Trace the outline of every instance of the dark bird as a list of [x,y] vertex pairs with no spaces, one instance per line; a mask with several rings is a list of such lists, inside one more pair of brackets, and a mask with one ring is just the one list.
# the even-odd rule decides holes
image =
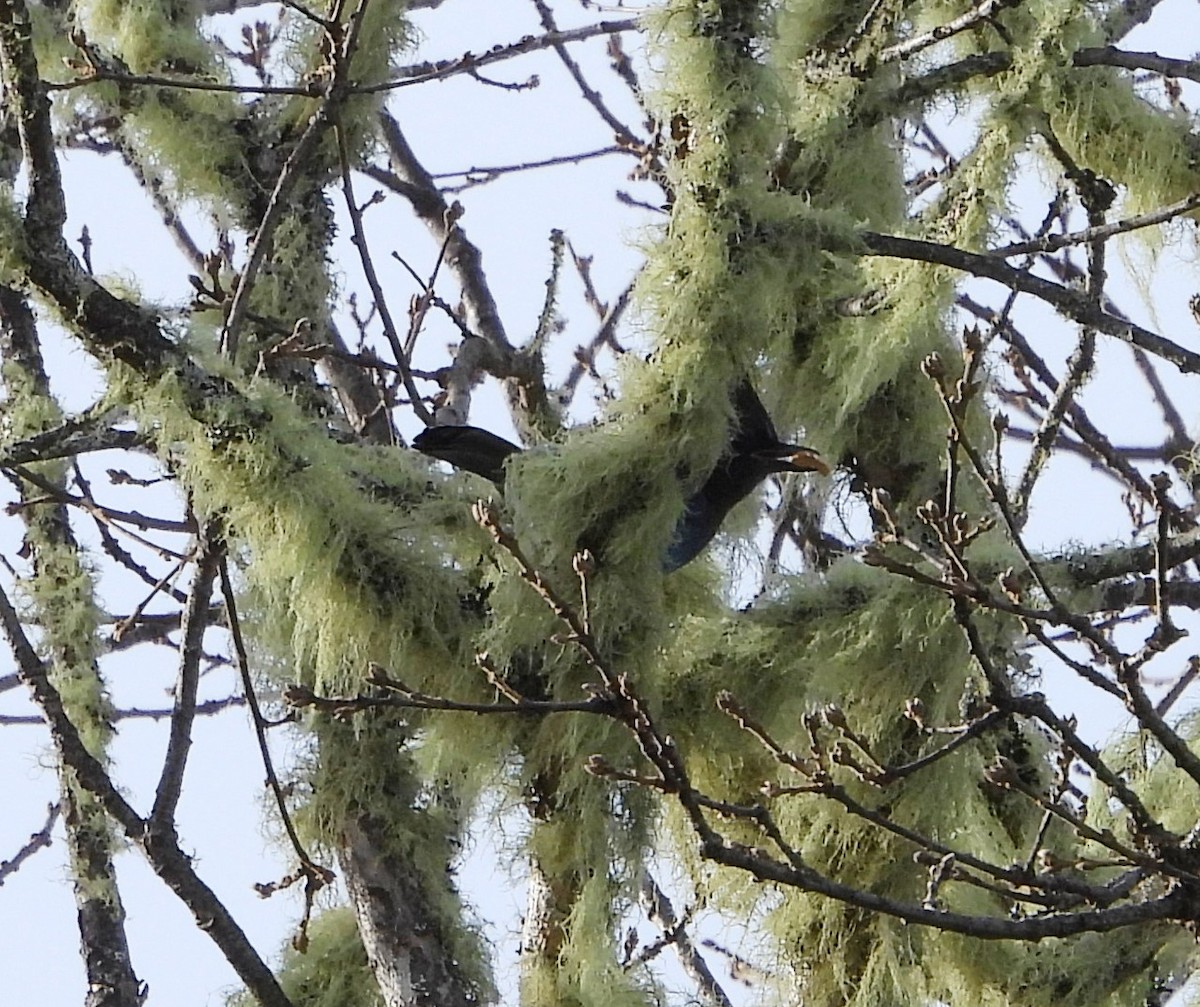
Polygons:
[[460,425],[428,427],[414,438],[412,447],[429,456],[446,462],[457,468],[477,474],[493,482],[498,488],[504,489],[504,465],[510,456],[521,453],[522,449],[504,438],[477,427]]
[[[741,381],[733,392],[734,426],[728,448],[698,490],[687,501],[663,560],[664,572],[675,571],[695,558],[712,540],[731,509],[754,490],[769,474],[814,471],[828,475],[830,469],[813,449],[781,442],[770,418],[749,381]],[[505,461],[522,450],[507,440],[482,429],[468,426],[429,427],[415,438],[412,446],[422,453],[487,478],[503,489]]]

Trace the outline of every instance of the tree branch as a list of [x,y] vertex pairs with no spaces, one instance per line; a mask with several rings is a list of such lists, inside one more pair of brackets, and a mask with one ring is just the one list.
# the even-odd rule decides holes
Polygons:
[[[246,985],[265,1007],[294,1007],[271,972],[217,896],[196,876],[189,857],[181,851],[172,833],[154,833],[116,789],[102,764],[88,751],[73,723],[67,716],[60,696],[49,680],[49,672],[26,637],[18,615],[4,591],[0,587],[0,626],[17,662],[18,673],[42,710],[63,760],[84,787],[120,825],[127,836],[142,847],[156,872],[188,907],[202,931],[208,934]],[[4,15],[0,6],[0,25]]]
[[1122,50],[1113,46],[1081,48],[1072,54],[1072,64],[1077,67],[1110,66],[1133,70],[1147,70],[1173,78],[1185,78],[1200,82],[1200,60],[1163,57],[1156,53]]
[[182,790],[183,776],[192,739],[191,735],[195,714],[203,640],[211,607],[212,588],[225,547],[219,532],[218,522],[208,521],[201,532],[194,576],[188,602],[182,617],[183,638],[179,658],[179,669],[174,691],[174,704],[167,749],[150,818],[150,829],[161,831],[173,828],[175,813]]
[[1037,297],[1051,305],[1068,318],[1130,343],[1171,363],[1184,374],[1200,373],[1200,355],[1133,323],[1104,312],[1084,294],[1009,266],[990,256],[969,252],[939,243],[871,232],[860,232],[869,254],[895,257],[949,267],[980,278],[992,280],[1014,290]]

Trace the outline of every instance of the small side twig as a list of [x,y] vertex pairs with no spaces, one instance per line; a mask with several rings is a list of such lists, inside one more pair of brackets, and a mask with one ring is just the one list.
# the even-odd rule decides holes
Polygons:
[[7,878],[14,874],[39,850],[50,846],[52,842],[52,831],[60,813],[60,805],[56,802],[48,805],[46,819],[42,827],[31,835],[28,841],[10,858],[0,862],[0,887],[4,884]]

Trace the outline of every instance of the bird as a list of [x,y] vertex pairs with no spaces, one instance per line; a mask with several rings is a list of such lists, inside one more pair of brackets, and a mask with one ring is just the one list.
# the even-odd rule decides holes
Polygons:
[[[781,441],[767,411],[748,378],[737,383],[732,394],[734,421],[728,446],[711,472],[686,502],[662,561],[663,572],[672,573],[695,559],[714,538],[732,508],[751,493],[768,475],[792,472],[818,472],[827,476],[831,470],[814,449]],[[421,453],[484,477],[503,491],[506,461],[523,450],[504,438],[475,426],[430,426],[413,440],[413,447]]]
[[489,480],[503,491],[504,485],[504,466],[510,456],[523,452],[521,448],[502,437],[481,428],[465,425],[430,426],[414,438],[413,447],[423,454],[448,463],[456,468],[471,472]]

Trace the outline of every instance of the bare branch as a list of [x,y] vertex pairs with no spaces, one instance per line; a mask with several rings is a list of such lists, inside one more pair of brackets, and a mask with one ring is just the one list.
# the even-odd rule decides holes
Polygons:
[[932,242],[862,231],[861,236],[869,254],[890,256],[950,267],[984,279],[989,279],[1020,292],[1029,294],[1047,302],[1067,317],[1135,345],[1171,363],[1184,374],[1200,373],[1200,355],[1133,323],[1106,313],[1079,292],[1006,265],[991,257]]
[[427,425],[433,421],[415,384],[409,365],[408,355],[401,343],[376,272],[364,229],[361,210],[356,201],[351,174],[350,157],[344,131],[339,123],[335,131],[337,141],[342,183],[346,206],[351,219],[355,237],[354,243],[358,251],[364,274],[371,289],[387,340],[393,351],[394,360],[405,388],[409,395],[413,411]]
[[[26,637],[18,615],[5,592],[0,587],[0,626],[18,664],[18,673],[44,714],[64,762],[70,766],[80,783],[120,825],[128,837],[142,847],[156,871],[194,915],[202,930],[212,938],[236,972],[266,1007],[293,1007],[266,963],[262,960],[220,900],[195,874],[190,857],[180,849],[172,833],[154,833],[116,789],[102,764],[89,752],[63,708],[62,699],[50,681],[49,672]],[[0,8],[0,39],[4,31],[4,8]]]
[[1076,67],[1111,66],[1134,70],[1147,70],[1174,78],[1185,78],[1200,82],[1200,60],[1163,57],[1156,53],[1121,50],[1113,46],[1082,48],[1072,54],[1072,62]]
[[250,671],[249,659],[242,633],[226,555],[221,551],[216,558],[225,610],[225,618],[232,638],[245,697],[250,710],[256,737],[268,783],[275,801],[277,810],[302,871],[309,883],[309,890],[314,891],[332,882],[334,878],[333,872],[314,861],[308,854],[295,829],[282,786],[275,771],[266,734],[266,722],[260,707]]
[[59,817],[60,805],[55,803],[48,805],[46,819],[42,827],[31,835],[29,840],[8,860],[0,861],[0,886],[39,850],[50,846],[52,842],[52,830]]
[[642,30],[638,19],[626,19],[619,21],[601,22],[580,28],[564,31],[552,30],[541,36],[530,35],[507,45],[499,45],[479,55],[468,53],[456,59],[413,65],[400,70],[398,79],[382,84],[357,88],[357,93],[374,93],[445,78],[458,74],[476,72],[481,68],[519,55],[552,47],[558,47],[598,36]]
[[174,706],[167,749],[150,818],[152,829],[161,831],[173,828],[173,820],[181,793],[195,712],[203,638],[207,625],[213,584],[224,550],[217,523],[210,520],[204,527],[199,545],[195,572],[188,602],[182,618],[183,641],[180,650],[179,671],[175,687]]
[[681,967],[696,984],[699,992],[705,1002],[715,1004],[719,1007],[731,1007],[731,1001],[712,973],[686,929],[686,920],[679,919],[670,900],[647,870],[643,870],[640,881],[640,898],[648,916],[663,932],[662,940],[671,944],[676,948]]
[[1019,6],[1022,0],[983,0],[974,7],[958,17],[939,25],[923,34],[881,50],[878,55],[879,61],[885,63],[905,59],[959,33],[969,30],[982,23],[991,21],[996,14],[1005,9]]
[[992,250],[987,254],[1003,258],[1032,253],[1050,253],[1069,246],[1103,240],[1118,235],[1169,221],[1200,208],[1200,193],[1195,193],[1175,203],[1140,215],[1066,234],[1048,234],[1033,240],[1011,244]]
[[[595,110],[600,117],[611,129],[619,144],[626,146],[637,146],[644,147],[645,143],[640,143],[635,133],[610,110],[599,92],[592,88],[584,76],[578,64],[570,54],[562,40],[553,43],[553,48],[566,69],[579,88],[584,98]],[[548,36],[561,36],[552,11],[546,0],[532,0]]]

